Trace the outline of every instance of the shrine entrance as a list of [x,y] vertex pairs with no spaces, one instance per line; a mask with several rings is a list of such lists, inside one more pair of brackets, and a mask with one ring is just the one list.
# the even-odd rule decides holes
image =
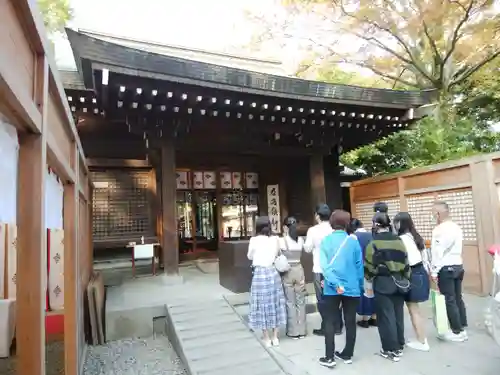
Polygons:
[[256,218],[259,211],[258,178],[257,173],[240,172],[190,171],[192,170],[177,170],[177,180],[176,205],[179,245],[180,254],[194,254],[198,256],[217,250],[220,240],[240,240],[250,238],[254,232]]

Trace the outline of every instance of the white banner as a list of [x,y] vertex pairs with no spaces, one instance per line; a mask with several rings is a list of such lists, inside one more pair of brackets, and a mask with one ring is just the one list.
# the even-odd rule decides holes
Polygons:
[[279,193],[279,185],[277,184],[275,185],[267,185],[267,192],[268,214],[269,218],[271,222],[272,230],[275,233],[281,233],[281,218],[280,214]]

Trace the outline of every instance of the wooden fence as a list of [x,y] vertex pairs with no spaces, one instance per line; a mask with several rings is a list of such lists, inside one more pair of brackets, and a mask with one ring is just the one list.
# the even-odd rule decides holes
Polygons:
[[387,201],[391,218],[400,211],[409,212],[415,222],[417,229],[426,241],[430,241],[433,227],[431,216],[432,203],[436,200],[441,200],[450,204],[452,219],[462,227],[464,234],[464,264],[466,271],[464,287],[467,291],[483,295],[490,292],[492,263],[486,248],[495,243],[500,243],[500,153],[494,153],[406,171],[394,174],[375,177],[353,182],[350,189],[351,208],[353,215],[361,220],[365,226],[370,227],[373,214],[373,204],[378,201]]
[[64,270],[64,374],[69,375],[78,375],[85,356],[85,344],[83,320],[84,293],[90,276],[92,262],[91,215],[91,186],[85,159],[76,128],[62,85],[36,2],[28,0],[2,0],[0,7],[0,121],[12,136],[11,147],[14,151],[7,162],[1,153],[3,165],[9,163],[14,172],[6,178],[6,168],[1,170],[0,188],[8,186],[13,199],[2,195],[3,203],[17,200],[17,213],[14,205],[11,223],[17,227],[17,239],[11,247],[16,249],[17,268],[14,282],[16,286],[17,321],[16,326],[17,374],[45,375],[45,332],[47,280],[47,233],[46,210],[55,210],[50,201],[46,204],[46,178],[48,167],[62,183],[60,198],[63,212],[55,213],[61,217],[64,234],[63,248]]

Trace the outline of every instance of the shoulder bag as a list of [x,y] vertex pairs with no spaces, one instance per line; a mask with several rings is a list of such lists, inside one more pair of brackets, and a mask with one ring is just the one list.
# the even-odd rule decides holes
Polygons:
[[[277,242],[278,254],[274,262],[275,267],[278,272],[282,273],[286,272],[290,270],[290,265],[286,256],[282,253],[279,241],[279,237],[277,237]],[[287,245],[286,240],[284,237],[285,245],[286,247]]]
[[[399,274],[395,274],[393,273],[388,270],[386,265],[378,263],[376,267],[382,266],[386,267],[387,271],[389,271],[390,276],[392,280],[393,281],[397,291],[401,294],[406,294],[410,291],[411,287],[411,281],[402,275],[398,273]],[[381,252],[383,257],[383,261],[387,261],[386,254],[385,250],[381,250],[377,248],[374,244],[375,251]]]

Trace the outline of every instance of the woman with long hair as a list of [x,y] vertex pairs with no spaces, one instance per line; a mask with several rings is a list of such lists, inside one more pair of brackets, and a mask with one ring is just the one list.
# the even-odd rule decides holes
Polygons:
[[364,263],[365,277],[373,286],[375,309],[377,316],[377,324],[382,346],[380,356],[398,363],[405,345],[404,330],[404,306],[405,296],[408,292],[410,285],[411,270],[408,262],[408,258],[404,244],[400,238],[392,232],[390,218],[386,213],[378,212],[373,219],[374,232],[373,239],[366,247]]
[[[256,235],[251,238],[249,242],[249,247],[247,255],[249,260],[251,260],[254,272],[251,284],[250,297],[250,302],[249,325],[254,331],[262,330],[264,344],[269,347],[272,346],[279,346],[279,327],[286,325],[285,297],[283,291],[282,281],[280,276],[274,265],[276,259],[279,254],[279,238],[272,235],[271,224],[268,216],[262,216],[257,218],[256,223]],[[269,337],[269,330],[272,330],[272,338]]]
[[430,287],[429,276],[426,267],[427,259],[424,240],[417,231],[413,221],[409,213],[405,212],[399,212],[394,219],[394,227],[404,244],[408,255],[408,261],[411,268],[411,288],[406,296],[405,300],[416,336],[417,341],[409,342],[407,346],[420,351],[427,351],[430,349],[425,332],[425,325],[419,305],[422,302],[426,302],[429,298]]
[[304,239],[298,236],[297,231],[297,221],[294,217],[290,216],[284,220],[283,227],[283,235],[280,239],[280,248],[283,255],[287,258],[290,269],[284,273],[282,277],[286,303],[287,320],[286,331],[287,336],[293,339],[299,339],[305,337],[307,332],[306,323],[306,291],[304,270],[300,261],[304,245]]
[[[373,289],[371,283],[364,281],[364,292],[360,299],[357,312],[361,319],[357,323],[358,327],[367,328],[377,325],[374,307],[374,302]],[[351,221],[351,230],[358,240],[361,247],[364,260],[365,251],[368,244],[373,238],[372,234],[364,229],[362,222],[358,219],[354,218]]]

